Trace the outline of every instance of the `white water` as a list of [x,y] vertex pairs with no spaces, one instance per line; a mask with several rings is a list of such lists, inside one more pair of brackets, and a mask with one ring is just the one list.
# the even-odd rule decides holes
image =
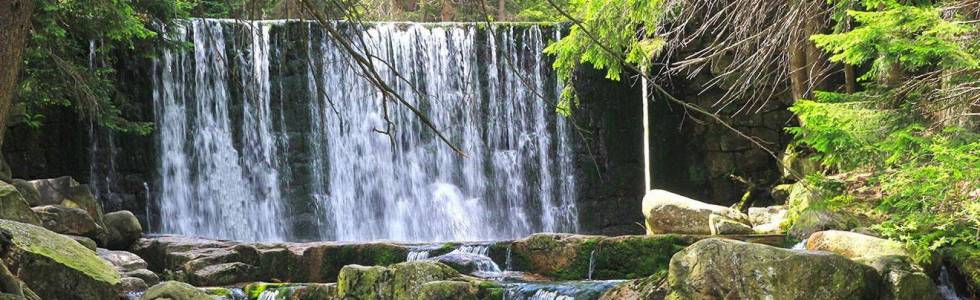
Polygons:
[[[394,124],[391,136],[377,133],[387,129],[379,90],[363,78],[349,57],[314,23],[270,21],[239,23],[234,21],[193,19],[182,26],[166,29],[194,45],[192,51],[167,50],[154,64],[154,97],[159,144],[161,187],[158,194],[163,232],[243,240],[276,241],[291,239],[293,217],[311,215],[315,238],[335,240],[391,240],[416,241],[479,240],[515,238],[535,232],[577,232],[573,151],[570,125],[553,111],[559,86],[541,52],[547,37],[540,26],[492,28],[482,35],[476,25],[373,24],[361,29],[344,28],[362,52],[381,58],[372,61],[382,77],[409,102],[422,109],[438,128],[466,153],[465,158],[452,151],[403,106],[388,102],[388,119]],[[291,74],[288,82],[269,71],[282,68],[280,55],[302,53],[303,72]],[[299,26],[307,36],[289,37],[282,28]],[[283,98],[294,93],[298,82],[305,86],[305,98]],[[301,119],[309,127],[289,129],[287,123]],[[291,149],[303,149],[303,157],[290,157]]]

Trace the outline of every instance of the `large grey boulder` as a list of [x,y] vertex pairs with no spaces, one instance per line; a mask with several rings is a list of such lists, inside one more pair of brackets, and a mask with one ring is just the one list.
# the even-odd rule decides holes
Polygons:
[[106,247],[110,249],[119,250],[128,249],[131,245],[142,237],[142,227],[135,215],[128,211],[123,210],[104,214],[104,221],[108,234],[106,240]]
[[682,234],[743,234],[752,233],[752,228],[748,216],[732,208],[709,204],[663,190],[649,190],[643,198],[642,206],[646,228],[648,235],[655,234],[675,233]]
[[68,207],[60,205],[46,205],[31,208],[41,221],[42,226],[52,231],[63,234],[81,236],[87,237],[97,241],[104,240],[106,233],[105,229],[90,216],[85,210],[78,208]]
[[142,258],[132,253],[124,251],[117,251],[100,248],[98,248],[96,253],[99,257],[108,262],[121,273],[128,272],[140,269],[146,269],[148,265]]
[[41,224],[39,219],[29,205],[20,192],[13,185],[0,181],[0,219],[5,219],[25,223],[37,225]]
[[764,234],[771,234],[782,233],[781,225],[785,218],[788,211],[784,206],[771,206],[767,207],[752,207],[748,209],[748,215],[753,226],[753,230],[757,233]]
[[803,295],[810,299],[879,299],[880,278],[874,269],[836,254],[821,252],[794,251],[770,246],[716,238],[699,241],[674,255],[671,260],[667,278],[669,289],[668,299],[797,299]]
[[806,249],[811,250],[833,252],[847,257],[870,266],[877,270],[884,281],[883,299],[919,299],[923,300],[936,299],[942,299],[938,289],[931,279],[925,273],[922,268],[912,263],[910,258],[902,243],[854,232],[830,230],[813,233],[807,240]]
[[5,261],[11,272],[27,284],[40,298],[48,300],[75,299],[115,299],[117,295],[115,289],[120,280],[118,272],[107,262],[101,259],[93,252],[71,239],[38,226],[0,219],[0,231],[8,232],[11,237],[11,242]]
[[30,187],[24,187],[25,193],[36,193],[36,199],[31,199],[34,197],[26,197],[32,207],[36,206],[51,205],[59,205],[67,207],[84,209],[100,226],[103,224],[103,211],[100,203],[94,196],[87,185],[81,184],[70,177],[65,176],[51,179],[41,179],[28,181]]

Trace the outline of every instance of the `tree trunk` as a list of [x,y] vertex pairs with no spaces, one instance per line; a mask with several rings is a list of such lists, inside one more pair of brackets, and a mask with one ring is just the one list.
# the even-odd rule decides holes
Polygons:
[[803,99],[807,97],[808,83],[807,59],[805,41],[795,41],[790,43],[788,51],[789,51],[789,72],[791,91],[793,100]]
[[506,0],[498,0],[497,9],[497,19],[496,21],[500,22],[505,21],[506,17]]
[[0,79],[0,145],[2,145],[8,121],[8,116],[18,85],[18,77],[26,38],[29,34],[31,17],[34,7],[34,0],[0,0],[0,42]]

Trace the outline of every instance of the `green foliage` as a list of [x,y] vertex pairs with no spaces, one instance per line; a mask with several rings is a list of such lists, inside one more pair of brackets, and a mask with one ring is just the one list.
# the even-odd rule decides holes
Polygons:
[[25,120],[29,126],[38,127],[43,125],[44,118],[42,113],[46,107],[55,106],[72,107],[84,116],[92,119],[102,126],[124,131],[146,134],[152,129],[152,124],[144,122],[130,122],[124,118],[120,108],[126,100],[118,94],[115,85],[114,52],[135,49],[138,42],[156,37],[156,33],[148,27],[151,22],[166,22],[174,18],[190,16],[186,13],[192,4],[183,0],[165,1],[134,2],[119,0],[104,1],[50,0],[36,0],[37,7],[32,18],[32,34],[24,54],[24,76],[19,86],[18,99],[25,104],[26,111]]
[[898,64],[909,70],[918,70],[926,66],[961,67],[975,68],[979,66],[977,59],[958,38],[976,30],[974,26],[953,20],[943,18],[941,8],[928,5],[914,5],[902,4],[894,0],[869,0],[863,2],[867,11],[848,10],[846,14],[860,24],[852,30],[833,34],[811,36],[811,40],[820,48],[832,54],[831,61],[854,65],[859,65],[871,61],[871,69],[861,78],[865,80],[881,76],[889,70],[893,64]]
[[[575,70],[580,64],[587,63],[598,69],[606,69],[606,79],[619,80],[624,70],[625,64],[633,64],[642,68],[648,66],[653,58],[665,45],[665,40],[654,33],[662,18],[663,0],[571,0],[567,11],[578,23],[572,25],[569,35],[547,47],[544,52],[555,56],[554,68],[559,79],[569,83]],[[572,85],[567,85],[562,93],[562,100],[557,108],[559,112],[567,115],[574,103],[575,94]]]

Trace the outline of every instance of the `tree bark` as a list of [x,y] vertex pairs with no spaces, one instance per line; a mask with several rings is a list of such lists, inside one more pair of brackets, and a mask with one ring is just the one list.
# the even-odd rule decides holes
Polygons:
[[29,34],[31,17],[34,7],[34,0],[0,0],[0,146],[3,142],[8,121],[8,115],[17,90],[19,74],[26,38]]
[[505,21],[506,17],[506,0],[498,0],[497,7],[497,20],[498,22]]

